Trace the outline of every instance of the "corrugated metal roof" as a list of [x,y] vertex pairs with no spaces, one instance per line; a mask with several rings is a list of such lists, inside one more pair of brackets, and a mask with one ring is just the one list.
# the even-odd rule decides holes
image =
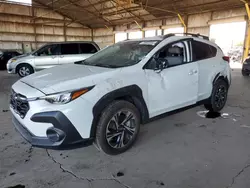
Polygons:
[[57,12],[72,19],[74,22],[78,22],[85,26],[93,28],[100,27],[107,27],[124,24],[128,24],[135,21],[140,22],[151,20],[159,18],[159,19],[169,17],[175,16],[179,13],[183,15],[206,12],[208,11],[223,10],[233,8],[244,7],[244,4],[239,0],[33,0],[33,2],[38,3],[44,6],[48,7]]

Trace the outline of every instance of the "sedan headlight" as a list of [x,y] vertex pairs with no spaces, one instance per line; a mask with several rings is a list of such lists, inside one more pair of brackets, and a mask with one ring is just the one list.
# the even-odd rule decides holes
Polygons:
[[38,100],[45,100],[50,103],[53,104],[65,104],[70,102],[76,99],[82,95],[86,93],[92,89],[94,87],[90,87],[86,88],[78,90],[65,92],[49,95],[42,97],[38,98]]
[[17,59],[12,59],[8,62],[12,63],[17,61]]

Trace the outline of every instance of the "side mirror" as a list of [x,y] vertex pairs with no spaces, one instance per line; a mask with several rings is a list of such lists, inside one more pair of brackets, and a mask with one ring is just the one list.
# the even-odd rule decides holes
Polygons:
[[164,69],[168,67],[168,61],[166,59],[162,58],[154,58],[156,63],[155,70],[155,72],[159,73],[160,72]]

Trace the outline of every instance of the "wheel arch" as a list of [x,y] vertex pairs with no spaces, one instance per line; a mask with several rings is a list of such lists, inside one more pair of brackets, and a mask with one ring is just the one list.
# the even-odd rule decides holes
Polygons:
[[34,67],[30,64],[28,63],[23,62],[21,63],[20,63],[16,66],[15,73],[19,73],[16,71],[18,70],[20,66],[25,65],[26,65],[30,66],[33,70],[34,73],[35,71]]
[[93,119],[91,128],[90,137],[94,138],[95,137],[97,124],[99,120],[100,116],[102,112],[108,104],[115,100],[125,100],[134,104],[137,109],[139,110],[141,117],[141,122],[144,123],[149,119],[149,114],[147,106],[143,97],[141,88],[139,86],[135,85],[130,85],[110,92],[103,96],[94,106],[92,111],[93,115]]
[[228,78],[226,78],[228,77],[220,73],[218,73],[215,77],[213,81],[213,85],[215,85],[216,81],[220,79],[225,81],[227,83],[228,87],[230,86],[230,82]]

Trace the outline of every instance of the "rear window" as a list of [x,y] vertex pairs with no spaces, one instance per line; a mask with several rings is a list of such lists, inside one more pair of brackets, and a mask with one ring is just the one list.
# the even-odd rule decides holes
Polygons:
[[97,51],[96,47],[92,44],[88,43],[81,43],[80,46],[80,54],[83,54],[88,53],[86,54],[91,53],[96,53]]
[[67,44],[61,44],[61,54],[64,55],[68,55],[79,54],[78,44],[76,43],[71,43]]
[[215,57],[217,53],[217,49],[214,47],[208,44],[197,41],[193,40],[195,41],[192,41],[193,58],[193,61],[197,61],[210,58]]

